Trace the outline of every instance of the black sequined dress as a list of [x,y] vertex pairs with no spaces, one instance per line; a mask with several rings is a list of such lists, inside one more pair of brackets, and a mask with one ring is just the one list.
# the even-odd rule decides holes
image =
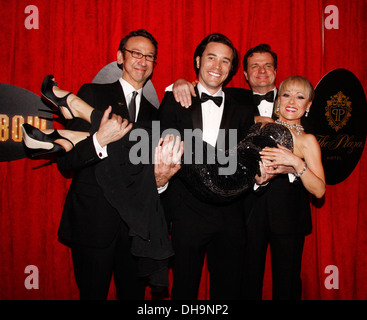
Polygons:
[[[190,157],[190,162],[183,163],[179,175],[182,181],[188,186],[189,190],[199,198],[204,201],[212,203],[224,203],[232,200],[244,193],[254,185],[256,174],[260,175],[259,163],[260,159],[259,151],[266,147],[275,147],[279,144],[293,151],[293,140],[289,129],[279,124],[270,123],[261,128],[261,122],[251,127],[248,135],[234,148],[225,152],[223,154],[210,145],[202,141],[203,145],[203,154],[202,158],[207,159],[200,164],[194,163],[194,159]],[[229,163],[236,163],[235,169],[229,174],[219,174],[220,170],[227,168]],[[227,164],[220,164],[218,159],[227,159]],[[212,159],[207,155],[217,155]]]

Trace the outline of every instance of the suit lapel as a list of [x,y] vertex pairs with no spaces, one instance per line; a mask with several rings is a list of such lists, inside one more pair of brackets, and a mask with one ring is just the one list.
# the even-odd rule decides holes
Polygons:
[[192,124],[193,129],[200,129],[202,132],[203,128],[202,110],[201,107],[200,96],[196,87],[195,90],[197,97],[195,98],[193,98],[192,105],[190,108],[191,112]]
[[152,113],[157,109],[142,95],[141,98],[138,116],[137,118],[137,122],[146,121],[156,120]]
[[127,107],[126,102],[125,96],[121,85],[119,81],[116,81],[116,82],[112,84],[111,89],[109,94],[112,96],[112,100],[116,102],[115,103],[112,107],[112,112],[125,118],[129,119],[129,115]]
[[251,99],[251,103],[254,107],[254,116],[260,116],[259,110],[258,107],[255,102],[253,96],[254,98],[254,94],[252,92]]
[[[228,95],[225,95],[225,99],[223,112],[220,127],[220,132],[218,136],[216,148],[224,150],[226,149],[226,141],[229,133],[229,129],[233,128],[232,127],[231,125],[233,116],[234,109],[235,107],[230,98]],[[220,134],[222,133],[224,129],[224,134]]]
[[[124,92],[122,87],[119,81],[112,84],[110,93],[107,93],[112,95],[113,101],[116,101],[115,105],[112,106],[112,111],[116,114],[121,116],[124,118],[129,119],[129,114]],[[138,116],[137,121],[151,121],[153,116],[152,111],[156,109],[142,94],[141,98]]]

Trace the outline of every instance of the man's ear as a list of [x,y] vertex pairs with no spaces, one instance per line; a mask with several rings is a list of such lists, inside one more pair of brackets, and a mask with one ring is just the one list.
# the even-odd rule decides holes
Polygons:
[[244,75],[247,81],[248,81],[248,75],[246,71],[244,71]]
[[123,60],[124,60],[123,54],[121,50],[118,50],[117,53],[117,62],[119,65],[123,64]]
[[200,56],[197,56],[196,59],[196,63],[197,69],[200,69]]

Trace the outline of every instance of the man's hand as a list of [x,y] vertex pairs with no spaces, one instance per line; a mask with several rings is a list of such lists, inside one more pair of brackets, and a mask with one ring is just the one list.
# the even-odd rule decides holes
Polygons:
[[180,163],[184,150],[184,145],[183,141],[180,141],[180,137],[176,137],[175,142],[173,135],[168,135],[163,139],[161,138],[158,145],[155,149],[154,162],[154,169],[157,187],[162,187],[167,184],[170,179],[181,167]]
[[96,137],[101,147],[104,147],[110,143],[121,139],[124,135],[130,131],[132,127],[132,123],[129,124],[128,120],[124,119],[121,117],[114,114],[113,113],[110,119],[109,116],[112,110],[110,105],[105,111],[103,116],[98,130],[96,134]]
[[194,81],[191,83],[188,81],[184,79],[179,79],[174,82],[172,89],[175,100],[180,103],[182,107],[188,108],[192,103],[191,95],[195,97],[196,97],[195,89],[194,88],[196,85],[198,81]]
[[286,174],[290,173],[294,174],[295,173],[295,169],[291,166],[280,165],[277,165],[273,166],[269,166],[265,167],[265,170],[266,174]]
[[274,123],[274,120],[272,118],[263,116],[255,116],[254,119],[255,123],[260,123],[258,122],[262,123],[262,126],[260,127],[264,127],[266,124],[270,123]]
[[268,173],[265,166],[266,164],[261,161],[260,160],[259,164],[261,176],[256,175],[255,178],[256,184],[258,185],[262,185],[266,184],[277,175],[273,173]]

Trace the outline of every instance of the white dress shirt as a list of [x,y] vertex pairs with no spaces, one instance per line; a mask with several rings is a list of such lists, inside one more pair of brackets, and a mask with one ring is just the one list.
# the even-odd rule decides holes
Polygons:
[[133,92],[137,90],[138,94],[135,101],[136,103],[136,113],[135,120],[136,122],[137,118],[140,108],[140,103],[143,89],[136,90],[133,86],[121,77],[119,80],[122,87],[124,93],[127,106],[128,107],[131,101]]
[[[142,88],[138,90],[137,90],[130,84],[120,76],[119,81],[122,87],[124,93],[127,106],[129,106],[132,96],[133,91],[137,91],[139,93],[136,97],[136,116],[135,121],[136,121],[140,108],[140,104],[142,92]],[[107,150],[107,146],[106,146],[102,148],[98,142],[97,138],[96,137],[96,132],[93,136],[93,141],[96,151],[97,155],[102,159],[108,156]]]
[[200,97],[203,92],[209,95],[222,97],[223,101],[219,107],[211,100],[201,103],[203,126],[203,140],[209,144],[215,147],[217,141],[220,125],[222,118],[224,106],[224,101],[225,95],[221,88],[213,95],[208,92],[200,82],[197,85],[198,90]]
[[[271,117],[272,117],[273,111],[274,102],[269,102],[265,100],[262,100],[260,104],[257,107],[259,111],[260,116]],[[275,98],[277,93],[277,89],[275,88],[273,89],[274,93],[274,98]],[[252,93],[255,95],[263,95],[255,92]]]

